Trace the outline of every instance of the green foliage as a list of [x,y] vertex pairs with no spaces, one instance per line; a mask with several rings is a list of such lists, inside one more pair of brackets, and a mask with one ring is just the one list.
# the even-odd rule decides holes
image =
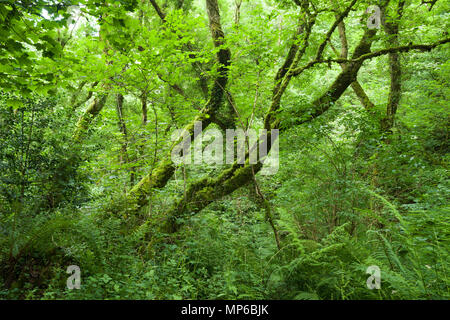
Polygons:
[[[203,115],[217,129],[224,130],[222,121],[236,127],[263,128],[267,111],[274,102],[274,79],[293,44],[306,48],[299,65],[314,61],[318,48],[336,17],[329,1],[312,1],[307,10],[318,13],[307,42],[301,24],[305,14],[298,4],[310,2],[286,0],[237,1],[225,0],[218,1],[225,39],[218,48],[214,44],[203,0],[158,1],[164,20],[149,1],[20,1],[0,0],[0,299],[301,299],[450,299],[449,123],[450,116],[448,106],[450,70],[448,43],[427,52],[401,52],[401,97],[392,129],[382,129],[392,85],[388,54],[366,60],[355,77],[374,107],[365,107],[351,86],[324,113],[312,120],[312,102],[325,93],[345,66],[336,63],[312,65],[290,81],[273,116],[281,121],[279,173],[271,176],[256,175],[256,187],[248,166],[232,171],[229,165],[177,166],[170,175],[159,167],[172,167],[169,155],[174,131],[191,123],[206,104],[222,67],[215,56],[226,47],[232,52],[227,82],[224,100],[215,116]],[[399,22],[399,44],[432,43],[448,37],[449,1],[438,1],[432,11],[416,0],[406,2],[402,19],[394,12],[398,1],[391,1],[388,22]],[[365,30],[364,12],[371,1],[358,1],[344,21],[351,54]],[[164,188],[142,188],[138,194],[148,198],[148,204],[141,207],[128,201],[131,189],[153,173],[156,178],[170,178]],[[338,58],[342,44],[338,28],[324,44],[323,60]],[[69,290],[66,286],[68,265],[81,267],[81,290]],[[366,268],[376,265],[381,269],[381,289],[368,290]],[[238,189],[221,199],[214,199],[217,190],[233,184],[216,178],[234,172]],[[393,39],[381,28],[373,39],[372,51],[389,47]],[[167,214],[178,210],[184,214],[176,217],[181,227],[176,233],[164,233]],[[195,203],[185,203],[192,190],[194,200],[215,200],[197,213]],[[85,120],[86,132],[74,139],[77,118]],[[77,15],[70,12],[69,5],[82,5]],[[350,1],[333,1],[341,11]],[[151,186],[154,181],[147,179],[141,185]],[[67,24],[71,16],[78,22]],[[308,121],[297,127],[299,120]]]

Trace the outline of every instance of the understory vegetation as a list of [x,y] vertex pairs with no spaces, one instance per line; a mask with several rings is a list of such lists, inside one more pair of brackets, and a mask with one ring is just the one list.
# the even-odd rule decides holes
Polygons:
[[[450,299],[450,170],[449,48],[450,1],[405,0],[204,0],[94,1],[0,0],[0,299],[358,299]],[[225,135],[227,128],[279,130],[277,171],[264,174],[264,165],[249,162],[228,164],[175,164],[170,157],[177,142],[174,131],[184,128],[195,144],[194,120]],[[81,289],[68,289],[66,269],[73,264],[81,269]],[[380,288],[368,289],[369,266],[380,268]],[[365,10],[375,4],[380,10],[380,25],[368,28],[371,13]],[[268,142],[268,148],[274,155],[274,142]]]

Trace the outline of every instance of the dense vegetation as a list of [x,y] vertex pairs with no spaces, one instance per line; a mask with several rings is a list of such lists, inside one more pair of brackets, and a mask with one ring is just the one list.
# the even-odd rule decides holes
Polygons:
[[[450,263],[449,152],[450,2],[446,0],[129,0],[0,0],[0,299],[450,299]],[[274,154],[279,143],[279,166],[275,173],[262,175],[266,165],[252,163],[247,152],[245,163],[217,164],[175,164],[171,155],[180,138],[174,135],[182,127],[195,145],[194,121],[201,121],[203,129],[266,129],[271,138],[278,129],[278,139],[268,139],[267,148]],[[81,268],[81,289],[68,290],[66,283],[70,264]],[[370,290],[366,284],[368,266],[379,266],[382,287]],[[376,21],[368,7],[375,5],[380,9],[380,25]]]

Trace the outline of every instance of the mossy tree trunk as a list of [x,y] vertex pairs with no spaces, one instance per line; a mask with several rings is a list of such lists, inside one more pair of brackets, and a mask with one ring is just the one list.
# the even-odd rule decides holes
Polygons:
[[[386,110],[386,114],[381,123],[381,128],[383,132],[390,132],[394,124],[395,117],[401,97],[401,85],[402,73],[399,52],[390,52],[388,55],[389,60],[390,80],[390,90]],[[399,20],[403,14],[403,9],[405,4],[405,0],[399,0],[395,14],[392,14],[389,20],[383,22],[383,26],[386,33],[389,37],[388,40],[392,47],[395,47],[399,46],[398,31],[399,33]]]
[[[183,129],[191,136],[191,141],[195,141],[194,128],[195,122],[201,121],[203,130],[207,128],[215,119],[217,113],[219,113],[223,106],[224,94],[228,79],[228,69],[230,65],[231,51],[226,47],[224,47],[224,34],[222,30],[218,5],[217,0],[206,0],[210,30],[215,47],[220,48],[217,54],[217,61],[219,65],[218,74],[215,78],[209,95],[209,99],[199,115]],[[148,199],[154,188],[161,188],[165,186],[175,171],[176,167],[171,158],[172,149],[184,139],[181,137],[173,143],[168,154],[163,161],[162,161],[133,188],[127,196],[127,206],[131,212],[135,212],[148,203]]]

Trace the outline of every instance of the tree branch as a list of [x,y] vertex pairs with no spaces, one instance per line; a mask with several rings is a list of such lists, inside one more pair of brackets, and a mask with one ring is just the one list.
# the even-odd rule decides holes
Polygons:
[[306,70],[318,64],[327,63],[325,64],[334,63],[347,63],[351,62],[358,63],[364,62],[366,60],[381,56],[393,52],[407,52],[413,50],[426,51],[430,51],[440,45],[442,45],[450,42],[450,38],[447,38],[431,44],[412,44],[401,46],[382,49],[377,51],[365,54],[357,58],[346,60],[348,59],[326,59],[316,60],[309,62],[306,66],[292,70],[291,73],[293,76],[297,76]]

